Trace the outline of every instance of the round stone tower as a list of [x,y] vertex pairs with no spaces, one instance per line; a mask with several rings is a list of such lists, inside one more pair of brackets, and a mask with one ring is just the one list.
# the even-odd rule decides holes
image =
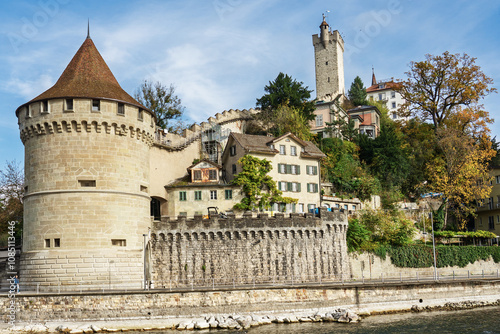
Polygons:
[[140,288],[144,277],[143,234],[147,234],[150,224],[149,167],[149,150],[154,138],[154,115],[122,89],[96,48],[91,38],[87,37],[55,85],[16,110],[22,140],[25,146],[25,183],[23,249],[21,259],[21,284],[56,286],[62,288],[82,285],[84,289],[125,287]]

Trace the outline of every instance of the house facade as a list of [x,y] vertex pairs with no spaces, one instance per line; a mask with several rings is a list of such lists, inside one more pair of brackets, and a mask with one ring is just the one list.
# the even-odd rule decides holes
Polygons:
[[248,153],[260,159],[265,159],[271,162],[272,169],[268,174],[276,181],[278,189],[282,191],[284,196],[297,199],[297,204],[281,205],[277,203],[273,205],[272,211],[289,212],[305,212],[320,206],[321,202],[320,191],[320,159],[325,156],[313,143],[301,140],[294,135],[289,133],[279,137],[250,135],[235,133],[231,133],[227,146],[222,156],[223,164],[223,174],[230,183],[241,170],[238,160]]
[[500,235],[500,167],[493,167],[490,171],[490,176],[492,179],[492,189],[489,198],[483,200],[478,204],[477,211],[477,216],[475,219],[475,230],[484,230],[492,232],[496,234],[496,235]]
[[380,119],[381,115],[380,112],[376,106],[360,106],[348,110],[348,114],[350,119],[354,124],[354,128],[359,130],[359,133],[367,135],[369,138],[374,139],[380,134]]
[[219,212],[231,212],[235,203],[241,202],[242,194],[238,186],[231,185],[224,182],[221,177],[221,166],[209,160],[202,160],[192,165],[187,168],[188,175],[165,186],[168,200],[168,210],[169,216],[174,218],[180,216],[190,217],[191,218],[197,215],[207,216],[209,207],[216,207]]
[[394,82],[393,78],[385,80],[381,80],[377,81],[374,73],[372,73],[372,81],[371,86],[366,89],[367,95],[367,99],[371,101],[380,101],[385,103],[389,111],[389,116],[393,121],[406,120],[408,118],[398,116],[397,112],[400,106],[404,104],[405,102],[400,93],[395,90],[398,84],[399,83]]

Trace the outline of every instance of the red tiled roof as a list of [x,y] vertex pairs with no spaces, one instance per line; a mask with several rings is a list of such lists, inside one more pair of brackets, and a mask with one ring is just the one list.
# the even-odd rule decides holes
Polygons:
[[60,98],[90,98],[115,100],[131,104],[143,109],[148,110],[122,89],[104,60],[95,46],[91,38],[87,37],[66,68],[54,86],[28,102],[29,103],[42,100]]
[[[377,84],[371,86],[366,89],[367,94],[368,93],[378,91],[393,89],[398,88],[400,85],[400,83],[396,83],[396,82],[391,81],[389,82],[388,82]],[[379,86],[380,84],[384,84],[384,88],[379,88]]]

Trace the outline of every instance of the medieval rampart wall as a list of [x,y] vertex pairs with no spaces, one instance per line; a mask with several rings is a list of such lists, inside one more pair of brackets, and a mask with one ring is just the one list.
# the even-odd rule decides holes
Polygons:
[[263,214],[256,217],[246,215],[237,219],[231,215],[226,219],[215,218],[207,219],[197,216],[190,221],[180,217],[174,221],[167,220],[154,224],[151,243],[152,279],[157,288],[198,284],[210,284],[213,280],[236,284],[241,283],[258,283],[291,280],[298,282],[314,282],[324,279],[339,279],[349,276],[349,269],[345,234],[347,230],[347,218],[343,211],[328,212],[321,210],[321,217],[315,217],[311,214],[292,214],[285,218],[283,214],[276,214],[273,218]]

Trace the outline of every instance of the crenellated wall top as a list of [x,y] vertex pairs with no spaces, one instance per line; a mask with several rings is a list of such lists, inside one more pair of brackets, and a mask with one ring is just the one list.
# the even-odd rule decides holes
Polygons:
[[319,215],[292,213],[287,215],[278,213],[271,217],[266,214],[261,214],[255,215],[247,213],[237,218],[233,215],[227,215],[227,218],[223,218],[213,217],[209,219],[205,219],[200,215],[194,217],[194,219],[187,219],[183,216],[179,216],[178,219],[172,220],[166,217],[160,221],[154,222],[152,231],[154,234],[167,233],[180,233],[197,231],[199,232],[211,230],[212,231],[218,231],[222,230],[229,231],[234,231],[253,230],[260,229],[264,230],[277,229],[301,229],[305,228],[314,229],[319,229],[336,226],[339,227],[339,231],[345,231],[348,225],[346,213],[342,210],[327,211],[326,208],[321,208]]

